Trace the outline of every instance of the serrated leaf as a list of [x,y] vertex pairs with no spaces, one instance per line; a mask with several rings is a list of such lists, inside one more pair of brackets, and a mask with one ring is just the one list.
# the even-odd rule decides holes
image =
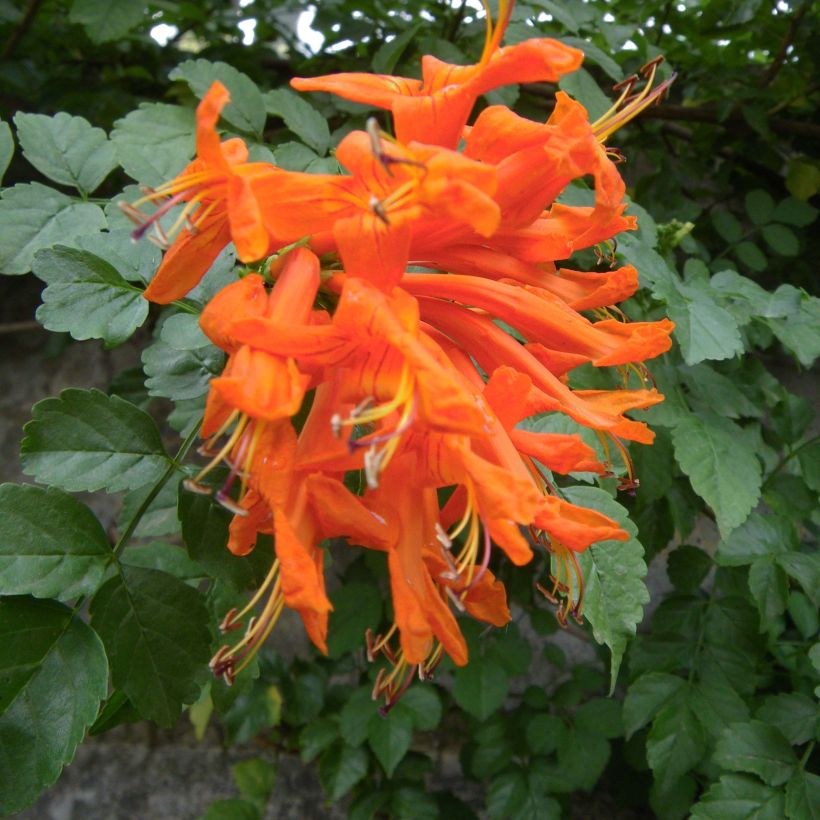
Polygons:
[[182,546],[164,542],[151,542],[147,544],[131,545],[122,553],[121,562],[130,566],[156,570],[171,575],[183,581],[190,581],[197,582],[207,577],[206,571],[198,564],[190,559]]
[[534,754],[551,754],[565,738],[566,730],[562,720],[555,715],[541,712],[528,721],[525,732],[527,744]]
[[369,746],[389,777],[393,774],[399,762],[403,759],[409,748],[413,732],[413,723],[410,714],[394,706],[385,716],[378,714],[369,720],[367,734]]
[[718,564],[725,566],[739,566],[749,564],[760,558],[772,558],[797,547],[798,541],[796,530],[790,522],[781,516],[773,514],[765,515],[754,511],[741,525],[719,543],[715,558]]
[[765,722],[777,727],[792,745],[799,745],[809,741],[815,737],[820,723],[820,709],[815,701],[803,694],[796,692],[767,696],[762,705],[757,711],[756,717]]
[[748,720],[749,716],[749,710],[745,702],[734,688],[726,682],[721,682],[714,679],[706,681],[699,681],[691,687],[690,696],[690,701],[692,708],[698,716],[707,733],[711,738],[716,739],[727,726],[736,722]]
[[49,187],[34,182],[16,185],[3,191],[0,201],[0,272],[7,274],[23,274],[31,270],[31,264],[36,252],[53,244],[70,242],[77,237],[102,230],[106,224],[103,212],[97,205],[77,202],[69,197]]
[[790,552],[778,555],[776,559],[778,564],[785,570],[788,575],[798,581],[815,606],[820,606],[820,555],[816,552],[808,553]]
[[111,548],[103,528],[90,509],[69,495],[53,488],[46,489],[4,483],[0,488],[0,587],[5,595],[32,595],[39,598],[53,598],[68,600],[95,592],[112,560]]
[[790,820],[818,820],[820,816],[820,776],[800,770],[796,772],[786,786],[785,801],[785,816]]
[[346,743],[356,746],[361,745],[367,738],[369,722],[378,712],[378,704],[372,699],[370,690],[362,687],[353,691],[340,712],[339,718],[340,732]]
[[51,116],[18,112],[14,118],[18,138],[25,157],[37,170],[58,184],[75,188],[83,194],[92,193],[118,164],[113,145],[102,129],[93,127],[86,119],[63,112]]
[[486,658],[472,658],[467,665],[456,670],[454,677],[453,695],[459,706],[480,720],[485,720],[502,706],[509,690],[510,680],[505,670]]
[[762,630],[773,623],[775,619],[785,611],[787,602],[788,590],[788,579],[785,572],[770,559],[758,559],[750,565],[748,580],[749,588],[760,613]]
[[790,228],[776,223],[772,223],[763,227],[762,232],[764,239],[771,249],[780,255],[789,257],[797,255],[800,249],[800,244],[798,238]]
[[145,383],[150,395],[164,397],[177,401],[196,398],[205,394],[209,388],[210,380],[222,372],[225,358],[223,352],[209,341],[199,327],[197,317],[187,314],[178,314],[168,318],[162,328],[159,339],[143,351],[142,359],[144,371],[147,377]]
[[685,683],[683,679],[674,675],[658,672],[651,672],[641,676],[629,687],[623,706],[623,719],[627,739],[652,720],[659,711],[675,699]]
[[[180,528],[177,509],[179,488],[182,475],[177,478],[173,478],[166,483],[143,514],[133,534],[135,538],[144,538],[179,534]],[[135,514],[153,488],[148,486],[127,493],[123,498],[122,508],[117,519],[117,526],[120,532],[124,531]]]
[[320,783],[330,801],[336,801],[344,795],[366,775],[368,766],[368,756],[364,748],[351,746],[343,743],[336,743],[320,758],[318,770]]
[[117,396],[108,396],[100,391],[70,388],[63,391],[59,398],[51,398],[38,402],[32,409],[32,419],[24,428],[25,435],[21,447],[23,470],[41,483],[54,485],[70,492],[104,490],[111,492],[137,488],[158,479],[171,463],[164,450],[158,428],[148,414]]
[[750,820],[781,820],[784,816],[784,796],[782,790],[775,790],[750,778],[736,775],[724,775],[718,783],[713,784],[692,810],[691,820]]
[[99,338],[111,345],[117,345],[128,339],[145,320],[148,314],[148,302],[142,297],[143,290],[126,281],[109,263],[87,251],[59,245],[53,248],[39,251],[33,262],[33,272],[48,285],[42,293],[43,304],[37,309],[37,318],[47,330],[68,332],[77,340]]
[[5,173],[10,163],[14,153],[14,141],[11,129],[8,123],[0,121],[0,182],[1,184]]
[[319,718],[306,725],[299,735],[300,758],[305,762],[310,762],[333,743],[339,736],[339,726],[338,721],[330,718]]
[[635,635],[637,624],[643,619],[643,607],[649,600],[649,593],[643,580],[647,572],[643,547],[637,539],[637,527],[629,518],[627,511],[604,491],[593,487],[571,487],[564,490],[567,500],[580,506],[592,508],[616,520],[630,537],[627,541],[607,541],[595,543],[577,557],[584,577],[584,617],[591,623],[596,641],[607,645],[611,652],[610,682],[613,689],[628,640]]
[[738,446],[743,434],[737,425],[712,413],[697,416],[693,415],[683,419],[673,431],[673,441],[676,459],[682,470],[689,478],[694,490],[714,511],[719,530],[724,538],[745,520],[760,497],[762,479],[760,465],[756,457],[747,448]]
[[647,760],[654,773],[656,781],[664,788],[672,784],[696,765],[703,757],[707,750],[707,742],[703,728],[685,698],[678,698],[676,702],[663,707],[656,717],[647,739]]
[[107,691],[108,673],[105,653],[100,640],[91,628],[74,616],[69,608],[51,601],[40,601],[24,597],[11,597],[0,600],[0,771],[0,815],[12,815],[34,802],[39,793],[55,782],[64,766],[72,760],[77,746],[96,717],[99,706]]
[[196,96],[202,98],[215,81],[220,81],[230,93],[231,101],[223,110],[221,115],[225,122],[242,131],[251,133],[261,140],[266,118],[265,99],[254,82],[245,74],[224,62],[213,62],[203,59],[196,59],[183,62],[169,73],[169,79],[173,81],[181,80],[187,83]]
[[91,622],[102,638],[110,662],[113,685],[125,693],[143,717],[151,719],[163,726],[171,726],[179,716],[183,705],[197,701],[202,683],[207,677],[210,652],[209,616],[201,595],[183,582],[163,572],[123,564],[119,575],[105,584],[91,602]]
[[800,363],[807,367],[811,367],[820,354],[820,300],[805,293],[801,293],[801,301],[797,312],[785,318],[767,319],[767,324],[784,346],[794,354]]
[[90,236],[80,237],[72,244],[81,250],[86,251],[105,261],[115,269],[121,277],[130,282],[140,282],[146,285],[155,273],[161,261],[162,253],[158,247],[149,241],[134,242],[131,229],[119,229]]
[[787,740],[777,728],[761,721],[754,720],[746,723],[735,723],[724,730],[718,741],[714,756],[715,761],[725,769],[756,774],[766,783],[771,786],[782,785],[791,777],[798,763]]
[[264,104],[267,112],[284,120],[286,127],[320,156],[325,154],[330,143],[330,133],[326,120],[312,105],[288,89],[276,89],[268,92],[264,97]]
[[180,106],[157,103],[142,103],[138,108],[114,123],[111,138],[119,163],[130,177],[144,185],[157,186],[177,176],[184,168],[194,153],[195,141],[195,116],[193,110]]
[[82,25],[92,42],[99,43],[119,39],[146,19],[146,9],[144,5],[133,0],[73,0],[68,20]]
[[410,687],[402,696],[400,702],[402,709],[410,715],[415,729],[421,731],[433,731],[439,724],[442,717],[442,706],[440,698],[435,688],[430,685],[417,684]]

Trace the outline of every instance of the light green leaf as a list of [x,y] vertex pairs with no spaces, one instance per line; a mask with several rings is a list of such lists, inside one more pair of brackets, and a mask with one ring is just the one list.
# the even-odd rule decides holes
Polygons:
[[599,85],[586,69],[580,68],[575,71],[561,77],[558,84],[560,88],[582,104],[589,113],[590,121],[594,121],[610,108],[611,102],[601,90]]
[[197,582],[208,577],[204,568],[189,558],[184,548],[177,544],[162,542],[152,542],[145,544],[131,545],[126,548],[121,557],[121,562],[130,566],[159,571],[173,576],[183,581]]
[[707,740],[702,726],[685,698],[679,698],[676,702],[663,707],[658,714],[647,738],[647,760],[654,773],[655,779],[661,788],[667,788],[700,762],[707,750]]
[[35,182],[17,185],[3,191],[0,200],[0,272],[7,274],[21,274],[29,272],[35,253],[58,242],[67,243],[80,236],[102,230],[106,225],[103,211],[96,205],[76,202],[69,197],[51,188]]
[[675,699],[686,681],[677,676],[660,672],[651,672],[641,676],[629,687],[623,706],[623,719],[627,739],[652,720],[659,711]]
[[211,804],[199,820],[260,820],[261,816],[260,810],[253,802],[240,798],[227,798],[229,799],[218,800]]
[[637,624],[643,619],[643,607],[649,600],[649,593],[643,580],[647,572],[643,548],[637,539],[637,527],[629,518],[627,511],[604,491],[597,487],[568,487],[564,491],[567,500],[580,506],[594,509],[616,520],[630,537],[627,541],[607,541],[595,543],[577,557],[585,581],[583,614],[592,626],[595,639],[609,647],[612,655],[610,677],[613,689],[628,640],[635,635]]
[[707,792],[693,808],[690,820],[751,820],[784,820],[784,796],[782,790],[775,790],[747,777],[735,775],[725,775],[716,783],[711,786]]
[[74,0],[68,17],[71,22],[83,25],[90,39],[97,44],[121,38],[132,29],[147,19],[145,4],[132,0]]
[[778,563],[786,572],[790,576],[798,581],[815,606],[820,606],[820,553],[816,552],[809,553],[792,552],[779,554],[776,559]]
[[757,710],[756,717],[765,722],[776,726],[792,745],[798,745],[808,742],[814,738],[820,725],[820,709],[815,701],[803,694],[795,692],[767,696],[761,707]]
[[46,489],[4,483],[0,488],[0,589],[7,595],[32,595],[39,598],[54,598],[68,600],[95,592],[112,560],[111,548],[101,525],[89,508],[69,495],[53,488]]
[[86,119],[63,112],[51,116],[18,112],[14,118],[18,138],[25,157],[36,169],[58,184],[75,188],[83,194],[92,193],[118,164],[113,145],[102,129],[93,127]]
[[[587,40],[577,37],[560,37],[561,41],[584,52],[586,62],[596,63],[613,81],[618,82],[623,79],[624,73],[620,65],[603,50]],[[538,0],[538,6],[544,6],[556,19],[563,20],[571,15],[560,7],[558,3],[552,2],[547,3],[543,0]],[[577,31],[577,24],[575,27],[567,26],[570,30]],[[562,9],[564,13],[562,17],[557,16]]]
[[121,277],[131,282],[148,283],[161,263],[162,253],[158,247],[149,241],[133,241],[131,229],[119,229],[113,231],[87,236],[80,237],[72,244],[81,250],[86,251],[105,261],[116,270]]
[[74,616],[70,609],[54,602],[20,597],[0,600],[0,771],[0,815],[13,815],[32,803],[41,792],[55,782],[64,766],[72,760],[77,746],[96,717],[99,706],[107,691],[108,677],[106,658],[101,642],[91,628]]
[[330,132],[326,121],[323,116],[304,99],[288,89],[276,89],[266,93],[264,100],[265,107],[268,113],[282,119],[289,130],[297,136],[320,156],[326,154],[330,141]]
[[794,314],[784,318],[768,319],[767,324],[784,346],[794,354],[800,363],[806,367],[811,367],[820,354],[820,300],[805,293],[801,293],[801,299],[799,310]]
[[183,582],[163,572],[122,564],[120,574],[106,583],[91,602],[91,622],[103,640],[111,667],[113,685],[124,692],[143,717],[151,719],[163,726],[171,726],[180,715],[183,704],[194,703],[199,696],[201,685],[207,677],[210,652],[209,616],[201,594]]
[[[181,531],[177,512],[179,485],[182,479],[182,474],[167,482],[142,516],[134,533],[134,537],[141,538],[175,535]],[[117,520],[117,526],[120,532],[124,531],[135,514],[153,488],[147,485],[126,494],[123,498],[122,508]]]
[[480,720],[485,720],[502,706],[509,690],[510,681],[506,671],[493,662],[485,658],[471,658],[469,664],[455,670],[453,694],[459,706]]
[[169,79],[173,81],[180,80],[186,82],[197,97],[202,98],[216,80],[221,82],[227,89],[230,94],[231,101],[222,111],[222,119],[240,131],[253,134],[261,141],[266,118],[265,99],[254,82],[246,75],[225,62],[213,62],[203,59],[196,59],[183,62],[169,73]]
[[260,758],[252,758],[234,764],[231,768],[232,776],[242,796],[262,807],[267,803],[274,786],[276,774],[276,768],[272,763]]
[[694,490],[714,511],[719,530],[724,538],[744,521],[760,497],[761,485],[761,467],[753,453],[737,444],[742,440],[742,431],[733,422],[710,413],[697,416],[693,415],[683,419],[673,431],[675,456],[682,470],[689,478]]
[[49,398],[35,404],[32,410],[32,420],[26,425],[21,450],[24,471],[40,483],[51,484],[71,492],[103,490],[113,492],[140,487],[159,478],[171,462],[164,450],[158,428],[152,418],[135,406],[116,396],[108,396],[100,391],[70,388],[63,391],[59,398]]
[[790,820],[818,820],[820,816],[820,776],[800,770],[796,772],[786,786],[785,807],[785,816]]
[[143,290],[127,282],[109,263],[90,252],[59,245],[39,251],[33,262],[33,272],[48,285],[42,293],[43,304],[37,309],[37,318],[47,330],[68,332],[77,340],[100,338],[110,345],[117,345],[128,339],[145,320],[148,314],[148,303],[143,297]]
[[172,179],[182,171],[194,153],[195,116],[193,110],[184,107],[159,103],[144,103],[114,124],[111,137],[119,163],[130,177],[144,185],[157,186]]
[[800,248],[800,244],[798,238],[791,229],[783,225],[773,223],[763,227],[762,231],[763,237],[766,242],[772,250],[781,255],[789,257],[798,255]]
[[320,783],[329,800],[336,801],[344,795],[366,775],[368,767],[368,754],[363,748],[350,746],[341,742],[333,745],[320,759],[318,770]]
[[162,328],[159,339],[143,351],[142,358],[144,370],[147,378],[145,383],[150,395],[165,397],[177,401],[195,398],[208,392],[210,379],[220,374],[224,366],[224,353],[211,343],[199,327],[197,317],[189,314],[178,314],[168,318]]
[[14,141],[11,129],[8,123],[0,121],[0,183],[2,183],[3,177],[10,163],[14,153]]
[[368,724],[368,744],[389,777],[393,774],[399,762],[403,759],[409,748],[413,732],[413,724],[411,715],[395,706],[384,716],[379,714],[371,718]]
[[714,756],[715,762],[729,770],[756,774],[766,783],[771,786],[783,785],[791,776],[797,765],[797,760],[787,740],[777,728],[761,721],[754,720],[746,723],[734,723],[724,730],[717,744]]

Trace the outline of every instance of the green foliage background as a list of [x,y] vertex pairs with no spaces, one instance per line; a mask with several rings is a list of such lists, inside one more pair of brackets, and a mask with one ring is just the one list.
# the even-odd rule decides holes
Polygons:
[[[320,2],[311,26],[325,38],[315,55],[294,34],[306,2],[258,0],[252,3],[109,0],[3,0],[0,4],[0,175],[0,272],[39,278],[45,285],[37,318],[48,330],[115,346],[147,323],[153,335],[138,369],[124,373],[107,392],[71,389],[34,406],[21,451],[25,471],[41,486],[0,486],[0,814],[19,812],[55,781],[82,738],[143,717],[169,727],[187,710],[197,730],[217,720],[229,744],[263,736],[274,750],[314,762],[328,801],[342,801],[350,817],[580,818],[594,804],[610,817],[814,819],[820,812],[820,778],[817,774],[820,561],[817,550],[820,455],[809,370],[820,352],[820,307],[811,294],[820,166],[816,155],[820,12],[808,2],[536,0],[518,4],[505,41],[555,35],[586,51],[586,67],[561,83],[596,115],[607,108],[605,90],[660,53],[678,76],[668,100],[616,135],[641,230],[621,238],[617,255],[638,267],[643,288],[624,308],[632,319],[673,318],[677,346],[650,367],[666,402],[644,414],[659,434],[655,446],[633,451],[642,487],[616,500],[608,483],[566,488],[569,497],[631,522],[629,543],[597,545],[584,555],[588,622],[564,633],[595,648],[597,661],[573,664],[553,637],[558,625],[532,585],[547,567],[499,568],[514,601],[515,624],[486,633],[465,622],[472,661],[464,670],[443,667],[439,682],[414,685],[385,719],[369,696],[374,671],[360,649],[363,632],[386,617],[384,568],[376,555],[338,568],[329,656],[289,660],[271,651],[231,690],[206,677],[219,618],[266,571],[264,549],[240,560],[223,551],[228,516],[208,499],[180,489],[209,379],[223,364],[196,325],[203,302],[233,275],[234,258],[225,252],[189,299],[151,315],[140,294],[160,259],[152,245],[130,243],[128,225],[112,202],[173,176],[193,153],[193,105],[214,77],[233,92],[222,124],[251,144],[253,155],[293,170],[336,171],[331,148],[350,129],[362,126],[368,109],[321,95],[303,99],[286,89],[289,77],[352,69],[415,74],[421,53],[469,63],[482,51],[483,23],[466,2]],[[275,785],[275,761],[255,759],[234,767],[240,797],[211,806],[207,818],[260,817]],[[464,776],[483,785],[483,807],[424,786],[442,751],[457,751]],[[99,490],[123,494],[123,510],[113,544],[89,508],[68,493]],[[487,95],[541,121],[552,106],[552,88],[529,86]],[[168,404],[174,402],[169,422],[179,437],[163,436],[152,415]],[[573,386],[608,387],[607,375],[580,370]],[[650,605],[644,578],[651,561],[664,569]],[[238,22],[255,19],[255,44],[244,46]],[[530,419],[534,429],[569,429],[562,419]],[[149,33],[160,23],[176,29],[162,47]],[[23,281],[7,278],[1,286],[7,295]],[[590,192],[578,188],[565,195],[581,202]],[[715,536],[689,543],[695,528]]]

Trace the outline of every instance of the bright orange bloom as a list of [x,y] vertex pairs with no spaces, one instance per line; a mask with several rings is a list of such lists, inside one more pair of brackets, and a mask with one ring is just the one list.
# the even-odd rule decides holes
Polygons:
[[295,78],[290,83],[299,91],[323,91],[333,93],[350,100],[387,109],[392,112],[398,139],[403,142],[415,141],[455,148],[478,97],[491,90],[508,84],[553,81],[579,68],[583,58],[582,52],[553,39],[532,39],[504,48],[499,47],[515,3],[504,0],[499,4],[499,19],[494,25],[487,4],[487,32],[483,53],[478,64],[466,66],[447,64],[430,55],[422,57],[422,80],[391,76],[357,73],[342,73],[313,78]]

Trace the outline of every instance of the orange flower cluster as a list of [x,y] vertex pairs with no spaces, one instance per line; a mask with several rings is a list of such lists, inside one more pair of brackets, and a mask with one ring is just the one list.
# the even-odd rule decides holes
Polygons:
[[[202,330],[230,357],[223,374],[212,381],[202,432],[210,461],[189,488],[209,492],[202,481],[215,465],[227,464],[230,477],[215,497],[234,513],[228,548],[239,556],[253,549],[260,532],[274,537],[275,561],[266,582],[243,610],[229,612],[222,629],[243,628],[242,637],[219,650],[211,666],[229,682],[249,662],[286,606],[297,610],[314,645],[325,651],[329,611],[323,568],[326,539],[345,537],[350,543],[387,553],[395,624],[384,636],[367,636],[368,655],[388,658],[373,693],[393,703],[416,673],[427,677],[445,652],[460,666],[468,660],[457,612],[500,627],[510,619],[504,588],[488,568],[493,543],[517,566],[532,560],[534,545],[553,555],[552,592],[561,620],[580,615],[582,580],[574,554],[597,541],[628,538],[615,520],[562,500],[544,471],[609,473],[610,469],[579,436],[529,432],[515,425],[535,413],[562,412],[615,445],[629,464],[623,440],[651,444],[653,433],[624,413],[662,400],[655,389],[571,390],[566,374],[580,365],[624,366],[645,379],[641,363],[669,349],[671,322],[631,323],[606,308],[636,292],[638,277],[631,265],[594,273],[557,266],[579,249],[597,247],[636,224],[625,212],[623,180],[601,139],[663,93],[664,86],[635,93],[632,82],[606,117],[592,124],[584,107],[562,92],[546,124],[525,120],[501,105],[484,109],[470,128],[466,123],[478,96],[503,84],[554,80],[580,67],[582,52],[545,38],[500,48],[512,3],[502,3],[498,22],[489,20],[484,54],[475,66],[453,66],[425,56],[420,80],[358,73],[293,80],[295,89],[331,92],[392,111],[396,137],[382,133],[375,121],[344,138],[335,153],[348,175],[297,174],[252,161],[242,140],[220,141],[215,127],[229,94],[216,82],[197,112],[197,157],[180,176],[144,198],[161,205],[134,233],[142,235],[175,205],[184,205],[175,236],[145,297],[163,304],[182,297],[194,286],[229,240],[244,263],[265,263],[215,296],[201,315]],[[594,179],[594,205],[576,208],[554,201],[569,182],[585,177]]]

